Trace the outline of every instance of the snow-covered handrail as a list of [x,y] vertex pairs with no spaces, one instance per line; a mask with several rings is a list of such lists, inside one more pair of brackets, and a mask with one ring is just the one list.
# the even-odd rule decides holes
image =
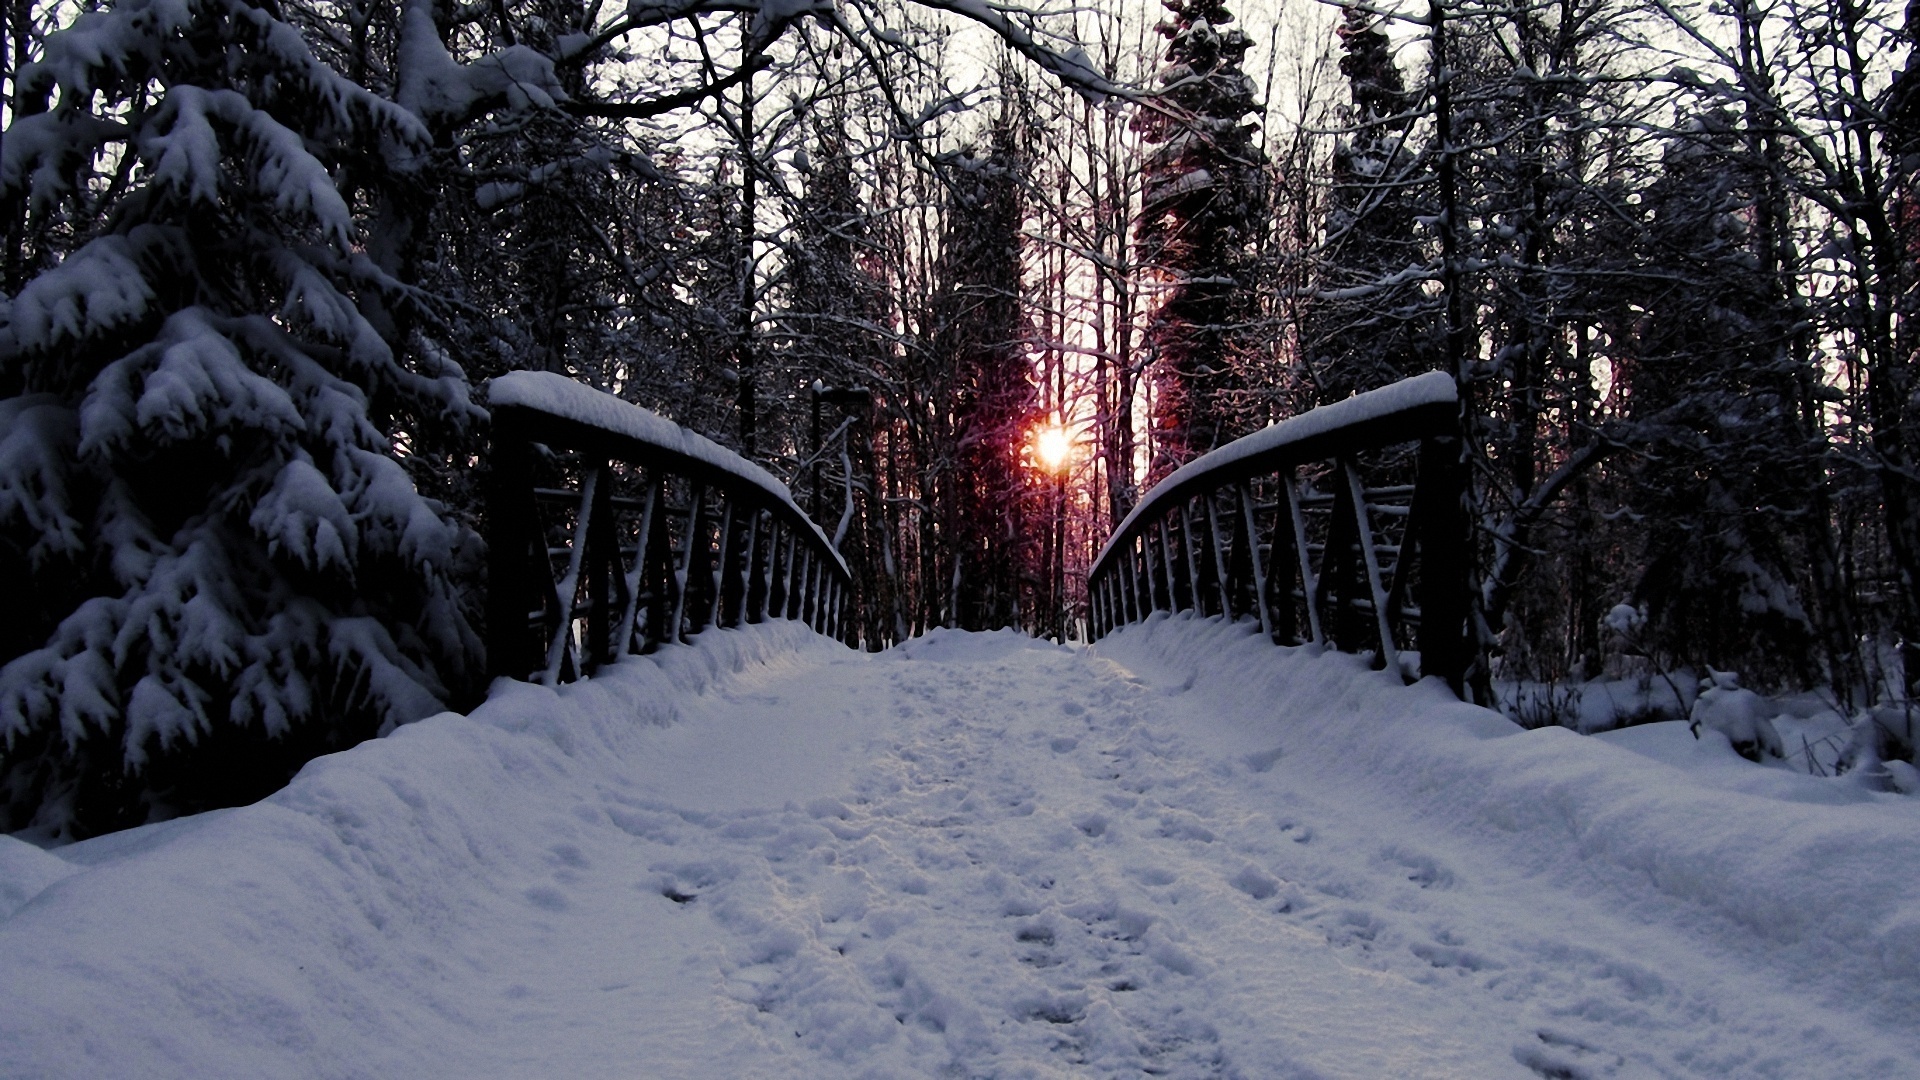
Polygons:
[[489,384],[493,437],[489,463],[489,664],[494,673],[551,682],[575,678],[627,652],[644,652],[712,625],[737,625],[776,616],[803,619],[820,632],[846,641],[849,622],[843,609],[851,582],[847,566],[823,531],[800,509],[786,486],[760,466],[669,420],[557,373],[522,371],[498,376]]
[[[1265,633],[1283,643],[1310,642],[1373,652],[1381,666],[1397,665],[1404,644],[1418,647],[1420,674],[1440,675],[1458,687],[1468,665],[1465,472],[1459,435],[1459,401],[1452,377],[1434,371],[1295,416],[1207,453],[1169,474],[1123,519],[1092,565],[1088,594],[1095,637],[1164,609],[1258,619]],[[1363,480],[1363,458],[1408,442],[1420,444],[1414,459],[1377,463],[1373,488]]]

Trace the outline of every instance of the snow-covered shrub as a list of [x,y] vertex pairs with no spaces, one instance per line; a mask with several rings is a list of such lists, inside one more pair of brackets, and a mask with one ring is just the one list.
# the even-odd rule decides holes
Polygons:
[[1550,681],[1514,683],[1509,693],[1502,694],[1501,712],[1526,730],[1557,725],[1582,731],[1583,689],[1580,684]]
[[1741,687],[1737,673],[1709,670],[1710,677],[1700,680],[1700,692],[1692,707],[1691,719],[1696,729],[1709,728],[1725,734],[1735,751],[1752,761],[1784,757],[1784,747],[1772,721],[1774,710],[1767,700],[1751,690]]
[[21,68],[22,106],[5,134],[0,199],[26,207],[42,269],[0,305],[0,408],[0,581],[30,581],[0,661],[0,826],[76,836],[272,791],[308,758],[434,711],[476,684],[483,655],[457,583],[474,566],[478,539],[443,506],[419,495],[397,451],[445,445],[477,417],[462,370],[404,328],[413,294],[369,255],[360,213],[427,153],[431,137],[417,117],[319,63],[292,26],[238,0],[124,0],[50,37],[42,62]]
[[1838,757],[1836,768],[1867,786],[1878,790],[1895,789],[1910,793],[1920,792],[1920,770],[1915,769],[1916,736],[1920,736],[1920,709],[1911,704],[1872,707],[1863,711],[1853,720],[1847,732],[1847,740]]

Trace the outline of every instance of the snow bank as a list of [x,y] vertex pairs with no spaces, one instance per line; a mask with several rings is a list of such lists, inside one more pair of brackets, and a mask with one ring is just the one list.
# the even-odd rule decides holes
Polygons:
[[[779,622],[700,635],[695,643],[625,660],[592,680],[551,689],[503,680],[471,716],[446,713],[401,728],[391,735],[309,763],[286,789],[257,804],[114,834],[48,852],[0,835],[0,1076],[225,1076],[584,1075],[563,1062],[446,1056],[498,1015],[468,1000],[481,974],[539,963],[540,942],[509,944],[499,931],[562,917],[569,902],[548,880],[527,878],[528,869],[583,858],[564,838],[581,828],[587,793],[617,791],[636,754],[689,704],[747,671],[854,655],[798,624]],[[677,1006],[664,985],[638,1007],[658,1013],[651,1048],[668,1050]],[[703,1017],[679,1016],[681,1038],[700,1049],[714,1046]],[[640,947],[680,948],[669,941],[628,928]],[[601,952],[620,954],[623,941],[598,940]]]
[[1739,761],[1721,735],[1695,746],[1681,723],[1587,738],[1555,726],[1525,732],[1492,712],[1457,701],[1434,679],[1409,688],[1353,658],[1308,647],[1274,648],[1247,625],[1158,615],[1100,641],[1095,652],[1201,698],[1229,724],[1260,726],[1296,769],[1338,778],[1462,834],[1530,876],[1589,895],[1630,916],[1684,925],[1722,950],[1757,957],[1839,1006],[1908,1019],[1920,1012],[1920,801]]
[[1088,650],[1013,635],[938,631],[877,656],[849,651],[790,623],[715,632],[557,690],[504,682],[473,716],[440,715],[308,766],[288,789],[264,801],[46,851],[0,838],[0,1076],[286,1077],[1141,1077],[1657,1077],[1875,1080],[1913,1074],[1920,802],[1742,762],[1719,731],[1696,743],[1677,722],[1583,738],[1558,728],[1526,732],[1427,683],[1408,688],[1344,655],[1270,646],[1245,624],[1157,616]]

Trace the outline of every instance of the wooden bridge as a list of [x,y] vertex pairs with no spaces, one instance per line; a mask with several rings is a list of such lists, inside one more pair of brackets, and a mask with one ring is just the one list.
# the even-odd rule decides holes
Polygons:
[[[1445,679],[1459,693],[1471,665],[1467,488],[1457,398],[1451,377],[1432,372],[1301,414],[1204,455],[1163,479],[1118,526],[1095,561],[1088,580],[1089,632],[1096,638],[1160,612],[1190,611],[1252,621],[1275,643],[1323,645],[1372,656],[1376,666]],[[492,381],[493,433],[487,500],[489,550],[488,647],[493,673],[551,683],[579,678],[626,653],[643,653],[703,630],[780,618],[803,620],[818,632],[856,646],[852,583],[844,559],[776,477],[736,454],[653,413],[554,373],[515,372]]]

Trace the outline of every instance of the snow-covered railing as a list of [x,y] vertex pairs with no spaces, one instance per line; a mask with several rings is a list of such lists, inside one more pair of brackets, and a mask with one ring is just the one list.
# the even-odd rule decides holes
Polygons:
[[847,641],[853,624],[844,607],[851,579],[846,564],[781,482],[762,468],[711,441],[644,409],[553,372],[513,372],[491,380],[492,435],[487,492],[489,669],[495,674],[553,683],[577,678],[624,654],[644,652],[711,626],[732,626],[781,617],[803,620],[823,634]]
[[1159,611],[1196,610],[1203,614],[1256,619],[1275,642],[1328,644],[1349,652],[1372,651],[1378,665],[1409,670],[1416,651],[1419,674],[1445,677],[1457,690],[1469,664],[1466,486],[1455,385],[1449,375],[1437,372],[1418,376],[1285,420],[1190,461],[1156,485],[1114,531],[1089,574],[1089,600],[1095,637]]

